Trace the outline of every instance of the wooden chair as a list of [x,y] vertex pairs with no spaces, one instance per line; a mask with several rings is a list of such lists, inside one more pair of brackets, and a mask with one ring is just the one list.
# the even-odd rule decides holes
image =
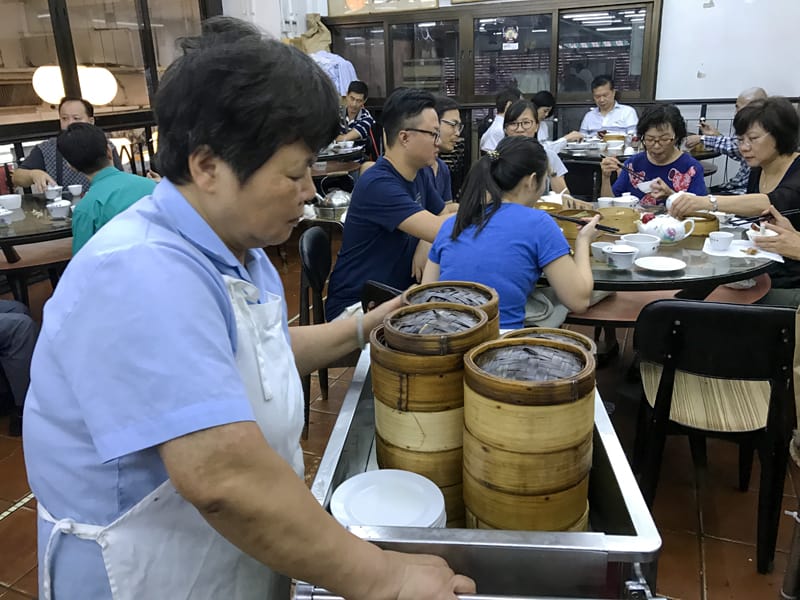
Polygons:
[[[299,325],[319,324],[325,322],[323,292],[332,266],[330,238],[322,227],[316,226],[308,229],[299,238],[299,252],[301,263],[301,272],[299,318]],[[304,398],[304,415],[305,419],[304,436],[307,439],[310,413],[310,395],[311,375],[304,375],[302,379]],[[327,402],[329,389],[328,382],[328,368],[318,370],[321,396]],[[329,367],[355,366],[359,353],[355,352],[334,362]]]
[[685,300],[660,300],[643,307],[635,326],[634,347],[641,359],[640,368],[644,391],[634,451],[634,469],[638,472],[641,490],[648,506],[653,506],[667,431],[688,433],[696,466],[705,467],[705,438],[708,434],[740,443],[740,489],[747,490],[753,447],[757,448],[761,464],[757,525],[757,569],[761,574],[771,570],[774,556],[794,413],[792,374],[795,331],[795,309],[767,306],[730,304]]
[[28,287],[28,280],[31,274],[38,270],[46,270],[54,289],[72,255],[72,238],[63,238],[56,240],[20,245],[14,247],[21,260],[14,262],[0,261],[0,273],[6,276],[15,299],[29,306]]

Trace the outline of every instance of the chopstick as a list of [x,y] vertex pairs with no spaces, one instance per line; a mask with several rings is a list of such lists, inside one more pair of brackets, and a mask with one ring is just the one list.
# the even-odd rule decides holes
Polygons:
[[[736,216],[730,221],[736,220],[739,224],[746,223],[755,223],[760,221],[769,219],[769,215],[759,215],[754,217],[740,217]],[[780,211],[781,216],[790,216],[800,214],[800,209],[789,209],[785,211]]]
[[612,156],[604,154],[600,154],[602,158],[613,158],[617,159],[617,161],[621,169],[634,176],[639,177],[640,174],[635,171],[631,168],[623,164],[616,156]]
[[[588,222],[581,219],[563,215],[558,214],[550,213],[554,218],[571,222],[582,225],[586,225]],[[594,227],[598,230],[610,233],[618,233],[619,229],[611,227],[601,225],[598,224]]]

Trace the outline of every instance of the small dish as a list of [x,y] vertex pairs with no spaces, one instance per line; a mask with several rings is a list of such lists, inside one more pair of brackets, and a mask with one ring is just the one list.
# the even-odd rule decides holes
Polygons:
[[677,271],[685,268],[686,264],[684,261],[670,257],[654,256],[647,257],[639,258],[634,261],[635,266],[645,270],[657,272],[668,272]]
[[749,240],[753,241],[759,238],[766,237],[774,237],[778,235],[775,231],[769,229],[765,229],[763,233],[752,229],[747,229],[746,234]]
[[638,183],[636,187],[641,191],[647,194],[651,192],[652,190],[652,185],[654,181],[655,180],[650,180],[646,181],[643,181],[639,183]]

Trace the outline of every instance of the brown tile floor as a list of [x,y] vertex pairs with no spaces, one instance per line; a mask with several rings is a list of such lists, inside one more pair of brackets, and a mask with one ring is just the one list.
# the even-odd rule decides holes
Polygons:
[[[734,446],[716,441],[708,442],[709,470],[704,482],[698,485],[694,475],[686,439],[678,437],[668,440],[654,514],[664,543],[659,563],[659,593],[673,599],[690,600],[764,600],[777,598],[786,564],[793,523],[788,517],[782,518],[774,573],[760,576],[755,569],[755,509],[757,501],[758,465],[754,466],[751,491],[744,493],[737,492],[737,454]],[[20,438],[7,438],[7,418],[0,418],[0,600],[22,600],[37,596],[35,520],[35,501],[29,500]],[[312,480],[352,375],[352,369],[330,369],[329,374],[329,399],[322,401],[316,376],[312,377],[312,397],[309,440],[303,442],[308,482]],[[637,386],[624,380],[625,367],[630,359],[630,340],[620,331],[620,340],[626,352],[598,373],[598,387],[605,400],[614,402],[616,406],[612,419],[626,450],[630,452],[634,430]],[[297,315],[299,286],[298,233],[285,246],[287,262],[283,262],[277,249],[271,249],[269,255],[282,274],[290,315]],[[32,313],[40,319],[42,305],[51,291],[47,282],[31,286]],[[784,507],[794,511],[798,506],[790,480],[787,476]]]

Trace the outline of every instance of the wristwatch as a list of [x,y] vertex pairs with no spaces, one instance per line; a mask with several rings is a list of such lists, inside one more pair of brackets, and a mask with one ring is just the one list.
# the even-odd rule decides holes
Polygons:
[[711,205],[711,210],[715,212],[718,211],[718,203],[716,197],[712,195],[708,195],[708,199]]

